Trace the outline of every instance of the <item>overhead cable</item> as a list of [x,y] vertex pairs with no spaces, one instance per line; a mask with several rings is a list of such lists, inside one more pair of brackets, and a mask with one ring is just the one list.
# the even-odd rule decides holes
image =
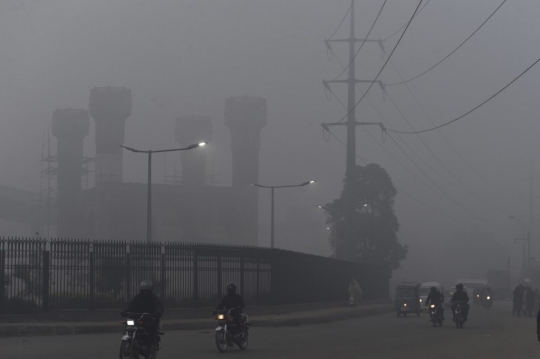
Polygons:
[[403,84],[409,82],[418,78],[422,76],[432,70],[448,58],[453,54],[460,48],[471,38],[488,22],[503,5],[507,0],[503,0],[501,4],[497,7],[485,21],[470,35],[458,46],[451,52],[441,60],[434,65],[423,72],[407,80],[395,83],[389,83],[385,85],[391,86]]
[[452,120],[437,126],[423,130],[417,131],[400,131],[394,130],[390,128],[386,128],[387,131],[396,133],[401,134],[416,134],[423,133],[435,130],[444,127],[457,121],[465,117],[478,109],[490,101],[505,90],[526,73],[531,69],[540,61],[540,57],[531,65],[515,78],[501,89],[484,101],[469,111],[462,115]]
[[[448,139],[440,129],[437,129],[437,131],[452,150],[463,162],[465,162],[471,171],[484,181],[489,184],[493,187],[501,191],[503,191],[499,193],[506,194],[506,190],[497,185],[483,175],[465,158],[461,154],[455,147]],[[431,116],[427,112],[415,94],[406,82],[404,84],[408,91],[414,99],[416,103],[424,114],[432,124],[432,125],[436,126],[436,125]],[[389,62],[395,70],[398,75],[403,81],[404,79],[399,71],[392,61]],[[386,55],[386,52],[383,47],[383,51]],[[508,194],[506,198],[511,198]]]
[[[405,24],[393,33],[382,40],[383,41],[385,41],[389,39],[399,33],[407,24]],[[415,17],[429,4],[431,0],[428,0],[418,11],[414,16]]]
[[390,134],[389,137],[392,141],[405,155],[427,178],[434,185],[448,198],[453,202],[472,216],[481,221],[491,226],[494,226],[502,228],[499,224],[495,225],[491,223],[479,216],[473,211],[470,210],[459,202],[440,187],[426,172],[422,170],[422,169],[403,149],[394,139]]
[[344,22],[352,7],[352,1],[348,9],[340,23],[336,29],[332,34],[329,39],[332,39],[340,28]]
[[337,76],[335,77],[333,81],[337,80],[351,65],[351,64],[356,58],[366,41],[365,40],[369,39],[369,35],[370,35],[382,12],[388,0],[384,0],[384,2],[379,11],[366,36],[364,40],[361,44],[359,48],[354,55],[352,59],[349,63],[347,67],[345,67],[341,73]]
[[351,110],[342,118],[337,122],[341,122],[348,117],[348,116],[360,103],[367,94],[371,88],[372,88],[373,84],[377,82],[378,78],[386,66],[390,59],[393,54],[399,45],[403,37],[411,23],[421,4],[423,0],[420,0],[414,12],[406,26],[395,46],[382,67],[373,81],[368,88],[364,93],[361,98],[357,101]]

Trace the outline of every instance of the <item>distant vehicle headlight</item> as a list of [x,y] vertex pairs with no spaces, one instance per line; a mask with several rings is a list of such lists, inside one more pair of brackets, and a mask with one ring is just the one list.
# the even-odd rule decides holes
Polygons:
[[219,314],[218,316],[218,320],[224,320],[225,319],[225,315],[223,314]]
[[128,326],[133,326],[135,325],[135,321],[133,320],[128,320],[127,323]]
[[403,306],[406,307],[407,305],[407,303],[404,303]]
[[420,302],[422,302],[422,299],[419,299]]
[[477,297],[480,297],[480,295],[477,295]]
[[487,299],[490,300],[490,296],[487,296]]
[[435,308],[435,305],[433,304],[432,303],[431,308]]

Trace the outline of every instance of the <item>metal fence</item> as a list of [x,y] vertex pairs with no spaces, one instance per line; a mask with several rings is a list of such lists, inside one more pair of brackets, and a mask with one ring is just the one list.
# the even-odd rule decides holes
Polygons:
[[287,304],[346,299],[349,278],[355,276],[364,290],[365,297],[371,299],[388,297],[389,272],[386,267],[354,263],[288,251],[263,248],[208,244],[172,243],[154,243],[110,241],[52,240],[10,238],[0,240],[0,311],[6,313],[33,313],[52,310],[69,309],[97,309],[124,308],[129,299],[137,293],[139,283],[145,279],[151,279],[155,285],[155,291],[167,307],[191,307],[214,306],[224,293],[227,283],[235,281],[247,304]]

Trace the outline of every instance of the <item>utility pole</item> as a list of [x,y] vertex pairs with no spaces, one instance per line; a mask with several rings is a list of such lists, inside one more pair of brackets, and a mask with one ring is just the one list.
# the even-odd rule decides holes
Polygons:
[[[356,121],[356,87],[357,83],[373,83],[374,81],[356,79],[355,68],[355,46],[357,42],[378,42],[380,45],[380,40],[359,39],[355,38],[354,22],[354,6],[355,0],[351,0],[350,17],[350,34],[348,39],[325,40],[325,43],[329,49],[331,42],[341,42],[349,44],[349,53],[348,76],[347,80],[322,81],[324,85],[327,89],[329,83],[344,83],[348,84],[347,119],[346,123],[322,123],[323,128],[328,131],[328,126],[346,126],[347,130],[346,157],[346,168],[344,190],[344,195],[346,203],[345,218],[344,224],[345,228],[343,242],[341,238],[336,238],[335,247],[336,258],[341,259],[354,259],[354,250],[350,244],[354,242],[355,230],[355,214],[356,212],[354,198],[354,176],[356,164],[356,135],[355,130],[357,125],[377,125],[384,129],[381,123],[362,123]],[[383,82],[377,81],[381,87]]]
[[531,158],[530,165],[530,175],[529,182],[530,180],[529,186],[530,184],[529,191],[530,191],[529,196],[529,227],[528,232],[529,241],[528,268],[529,272],[530,270],[530,244],[533,231],[534,227],[534,182],[533,163]]

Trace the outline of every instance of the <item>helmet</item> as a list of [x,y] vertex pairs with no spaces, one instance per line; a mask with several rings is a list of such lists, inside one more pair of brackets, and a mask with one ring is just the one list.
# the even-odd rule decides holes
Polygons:
[[437,289],[436,287],[431,287],[431,292],[434,293],[438,290]]
[[228,295],[232,295],[236,294],[236,290],[237,288],[236,284],[231,282],[227,286],[227,293]]
[[140,291],[143,292],[148,292],[152,293],[153,291],[153,283],[149,280],[145,280],[140,283]]
[[463,290],[463,284],[459,283],[461,284],[457,284],[456,287],[456,289],[461,290]]

